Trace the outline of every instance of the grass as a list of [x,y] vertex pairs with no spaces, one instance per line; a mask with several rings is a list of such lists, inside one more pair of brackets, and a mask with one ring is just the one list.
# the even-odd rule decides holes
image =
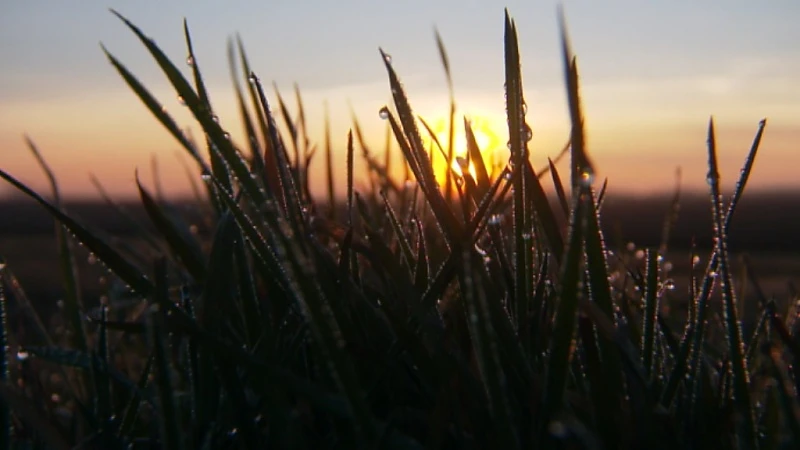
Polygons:
[[[750,266],[746,281],[760,296],[760,317],[752,336],[743,335],[726,234],[746,186],[766,124],[762,120],[735,191],[725,205],[720,188],[713,120],[708,132],[709,182],[715,241],[706,269],[692,269],[687,317],[670,316],[669,227],[677,214],[680,197],[676,192],[659,248],[608,248],[600,222],[606,183],[597,191],[581,110],[578,70],[561,17],[564,76],[572,128],[569,145],[570,175],[562,178],[553,161],[543,170],[532,168],[516,24],[505,14],[505,69],[510,159],[499,173],[485,167],[467,121],[468,159],[456,161],[463,169],[475,164],[475,179],[468,170],[452,171],[441,188],[434,175],[431,158],[453,158],[454,98],[447,54],[441,36],[435,34],[450,91],[450,141],[425,149],[416,116],[389,55],[380,51],[395,105],[379,112],[405,160],[409,181],[389,179],[389,161],[374,158],[364,144],[357,121],[347,141],[346,207],[337,206],[329,132],[324,142],[328,195],[320,200],[309,195],[308,167],[315,162],[316,148],[308,139],[300,92],[296,87],[297,121],[276,89],[277,104],[290,135],[285,139],[259,77],[251,71],[241,41],[230,42],[228,56],[247,146],[242,150],[215,116],[186,25],[189,77],[136,26],[114,12],[148,50],[204,132],[200,143],[181,131],[166,109],[119,59],[103,47],[109,61],[131,89],[188,154],[199,176],[196,207],[206,218],[211,233],[198,235],[158,190],[154,196],[137,180],[141,201],[157,233],[140,228],[145,246],[137,250],[122,248],[63,209],[55,177],[31,141],[30,146],[52,183],[53,203],[1,170],[0,176],[46,209],[55,218],[65,296],[60,330],[46,327],[34,307],[24,303],[35,330],[16,335],[4,320],[7,307],[27,299],[10,266],[2,266],[0,339],[7,345],[0,368],[0,447],[5,448],[540,448],[789,448],[800,439],[800,325],[792,298],[787,312],[765,297]],[[114,275],[99,305],[86,304],[79,287],[77,255],[88,252]],[[370,189],[357,193],[352,183],[357,144],[370,169]],[[542,185],[550,181],[559,197],[554,210]],[[710,305],[721,300],[722,319]]]

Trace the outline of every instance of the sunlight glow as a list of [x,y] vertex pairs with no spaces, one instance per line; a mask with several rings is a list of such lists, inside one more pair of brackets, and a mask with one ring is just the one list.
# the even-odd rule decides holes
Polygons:
[[[503,160],[497,156],[506,147],[496,130],[501,128],[485,117],[474,115],[468,118],[485,166],[491,178],[503,168]],[[450,126],[448,118],[440,118],[432,122],[428,122],[438,141],[441,146],[441,151],[424,126],[420,129],[424,146],[429,153],[437,181],[443,187],[446,180],[447,166],[443,154],[448,155],[449,130]],[[467,141],[463,118],[456,117],[454,126],[455,130],[453,140],[453,160],[450,165],[453,172],[460,176],[466,168],[475,180],[476,176],[475,165],[470,160],[467,167]]]

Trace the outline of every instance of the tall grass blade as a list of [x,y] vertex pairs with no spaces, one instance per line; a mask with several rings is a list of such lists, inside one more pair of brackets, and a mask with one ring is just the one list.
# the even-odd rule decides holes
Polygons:
[[590,184],[594,176],[594,170],[585,148],[584,126],[580,103],[577,64],[572,52],[566,28],[566,22],[562,7],[559,7],[559,23],[564,71],[567,89],[567,97],[572,128],[571,137],[571,143],[572,179],[571,184],[574,189],[583,184]]
[[[448,136],[446,160],[446,167],[451,167],[454,158],[455,152],[454,144],[455,140],[455,118],[456,106],[452,76],[449,59],[444,44],[437,28],[434,30],[437,47],[445,73],[449,97]],[[453,193],[453,175],[449,169],[446,173],[445,186],[445,198],[448,204],[451,204]]]
[[734,395],[733,403],[742,421],[742,445],[756,450],[759,446],[754,415],[750,398],[750,381],[747,362],[744,358],[744,352],[740,325],[729,267],[727,249],[727,238],[725,226],[725,215],[722,209],[721,198],[719,186],[719,176],[713,118],[709,121],[708,142],[708,162],[709,166],[708,181],[710,185],[716,244],[716,253],[719,258],[719,274],[721,281],[724,314],[728,347],[732,370],[732,379]]
[[325,155],[327,190],[329,213],[329,218],[334,219],[336,218],[336,200],[334,183],[333,164],[333,151],[331,139],[330,118],[328,104],[329,103],[325,102],[324,111],[324,117],[325,129],[324,133],[325,147]]
[[[235,48],[232,40],[229,40],[227,48],[229,69],[232,82],[234,87],[237,103],[244,128],[245,135],[247,139],[250,152],[252,173],[256,173],[261,180],[266,175],[262,148],[253,121],[247,108],[239,81],[239,76],[235,60]],[[268,183],[265,187],[269,188]]]
[[578,287],[581,280],[580,264],[583,257],[584,226],[585,202],[580,200],[580,196],[574,196],[570,220],[568,245],[563,263],[560,268],[559,300],[556,309],[549,351],[549,363],[546,367],[543,404],[538,430],[542,439],[548,439],[548,426],[557,416],[561,409],[573,353],[579,298],[583,291]]
[[[265,194],[258,186],[249,169],[239,155],[230,140],[230,135],[222,129],[216,117],[203,100],[192,88],[177,68],[166,56],[160,48],[137,27],[117,12],[112,10],[113,14],[117,16],[139,39],[144,45],[160,67],[195,118],[201,125],[211,144],[211,149],[219,152],[230,167],[233,175],[238,179],[248,196],[257,204],[262,204],[266,201]],[[213,158],[214,151],[211,152]]]
[[[86,331],[81,316],[82,304],[80,287],[78,283],[78,267],[75,260],[73,244],[69,239],[66,228],[60,223],[56,223],[56,236],[59,248],[59,263],[64,283],[65,300],[64,302],[65,312],[73,332],[71,336],[71,343],[77,350],[87,351]],[[47,176],[52,192],[55,208],[64,209],[59,188],[55,175],[32,140],[26,136],[26,143]]]
[[196,242],[190,242],[186,231],[179,230],[177,226],[169,217],[167,213],[144,188],[139,180],[137,172],[135,179],[142,203],[148,215],[162,235],[173,252],[195,281],[199,284],[203,284],[207,276],[207,270],[202,252]]
[[[517,329],[524,329],[530,307],[529,301],[533,288],[533,275],[531,271],[533,262],[531,217],[526,196],[526,176],[513,178],[513,197],[514,299],[512,311],[516,315]],[[525,105],[522,89],[522,77],[516,28],[506,9],[504,33],[506,104],[511,157],[510,161],[516,170],[523,170],[528,165],[527,128],[525,121]]]
[[510,412],[508,394],[501,380],[505,378],[503,367],[500,360],[497,336],[494,330],[485,293],[477,284],[472,253],[469,248],[465,248],[462,253],[462,263],[460,279],[461,290],[467,308],[470,337],[477,356],[479,369],[489,402],[491,414],[493,419],[494,440],[500,448],[514,449],[520,447]]
[[644,306],[642,332],[642,342],[641,346],[642,358],[642,363],[648,375],[652,377],[656,352],[657,324],[657,316],[659,312],[659,291],[658,268],[658,251],[649,248],[645,250],[646,270],[645,275]]
[[[620,404],[624,402],[625,394],[622,381],[623,370],[620,355],[613,341],[599,334],[597,345],[601,364],[594,366],[600,371],[599,378],[600,384],[592,387],[592,391],[599,391],[602,401],[595,404],[596,410],[603,410],[596,417],[607,448],[616,448],[619,444],[622,413]],[[599,214],[591,196],[586,211],[586,233],[585,237],[586,271],[589,288],[589,295],[592,300],[612,323],[616,324],[615,306],[613,300],[606,257],[607,252],[600,225]]]
[[415,117],[410,107],[404,90],[392,66],[391,58],[381,50],[382,57],[389,76],[391,90],[406,139],[401,139],[401,134],[393,116],[386,110],[385,112],[402,147],[402,140],[408,144],[404,151],[409,162],[416,161],[418,165],[415,174],[447,241],[451,246],[458,237],[463,236],[463,228],[446,202],[438,188],[428,154],[425,150],[416,124]]
[[165,447],[178,450],[183,448],[183,435],[180,428],[177,407],[175,403],[171,365],[169,360],[167,339],[163,315],[167,313],[163,309],[169,301],[166,260],[162,258],[156,261],[154,270],[156,287],[155,292],[156,300],[149,313],[149,326],[150,330],[149,337],[153,348],[155,376],[155,382],[158,395],[159,419],[160,435]]
[[103,240],[93,234],[80,224],[13,177],[0,169],[0,177],[7,181],[20,191],[34,200],[46,209],[48,213],[61,223],[99,259],[105,263],[108,267],[112,271],[140,295],[147,296],[152,292],[153,286],[150,280],[135,267],[127,261],[115,250]]
[[569,202],[566,195],[562,182],[555,165],[553,161],[548,157],[548,165],[549,169],[557,196],[560,205],[565,216],[565,217],[569,217]]

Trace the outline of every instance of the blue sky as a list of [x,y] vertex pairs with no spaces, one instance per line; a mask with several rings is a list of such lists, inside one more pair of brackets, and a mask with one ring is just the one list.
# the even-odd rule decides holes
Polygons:
[[[433,35],[434,25],[440,31],[450,56],[460,113],[488,118],[503,133],[503,6],[507,6],[518,24],[530,123],[535,132],[534,163],[553,155],[568,131],[558,44],[556,1],[511,1],[503,3],[471,1],[247,1],[213,2],[99,1],[51,2],[2,2],[0,12],[0,167],[39,187],[43,181],[20,136],[30,134],[53,165],[71,195],[91,194],[87,173],[93,172],[117,194],[133,193],[133,168],[147,168],[151,154],[157,154],[163,171],[176,167],[176,145],[139,103],[105,59],[98,45],[100,41],[161,98],[185,125],[193,125],[141,44],[107,9],[113,7],[139,26],[176,60],[186,59],[181,23],[187,17],[200,64],[216,107],[236,138],[240,136],[226,60],[226,39],[238,32],[244,41],[254,70],[266,81],[275,81],[287,98],[295,81],[303,92],[314,141],[321,141],[323,101],[329,102],[337,148],[342,149],[352,107],[376,147],[382,141],[383,127],[376,111],[391,98],[378,46],[390,53],[417,112],[434,120],[447,112],[447,93]],[[714,114],[720,128],[724,169],[732,180],[761,117],[770,117],[764,151],[757,165],[754,186],[768,188],[800,183],[791,176],[786,159],[800,163],[800,26],[800,1],[652,1],[563,1],[574,49],[578,56],[590,143],[601,174],[621,189],[655,190],[671,187],[674,166],[683,165],[687,186],[703,186],[704,132],[709,114]],[[183,177],[171,177],[165,184],[176,193],[186,192]]]

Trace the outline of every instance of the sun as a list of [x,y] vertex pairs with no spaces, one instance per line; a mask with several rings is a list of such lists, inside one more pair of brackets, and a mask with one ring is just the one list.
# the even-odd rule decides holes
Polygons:
[[[487,171],[492,178],[503,166],[499,157],[501,153],[506,147],[496,130],[500,127],[485,116],[473,115],[468,117],[478,147],[481,151],[483,161]],[[449,126],[450,128],[449,118],[439,118],[433,121],[426,120],[442,148],[441,151],[424,126],[420,127],[420,132],[425,149],[431,157],[435,177],[442,188],[444,188],[448,169],[443,153],[448,154]],[[461,168],[457,161],[461,158],[467,159],[467,141],[463,117],[456,117],[454,125],[453,152],[454,157],[451,166],[455,173],[460,174]],[[470,161],[469,172],[475,177],[474,162]]]

